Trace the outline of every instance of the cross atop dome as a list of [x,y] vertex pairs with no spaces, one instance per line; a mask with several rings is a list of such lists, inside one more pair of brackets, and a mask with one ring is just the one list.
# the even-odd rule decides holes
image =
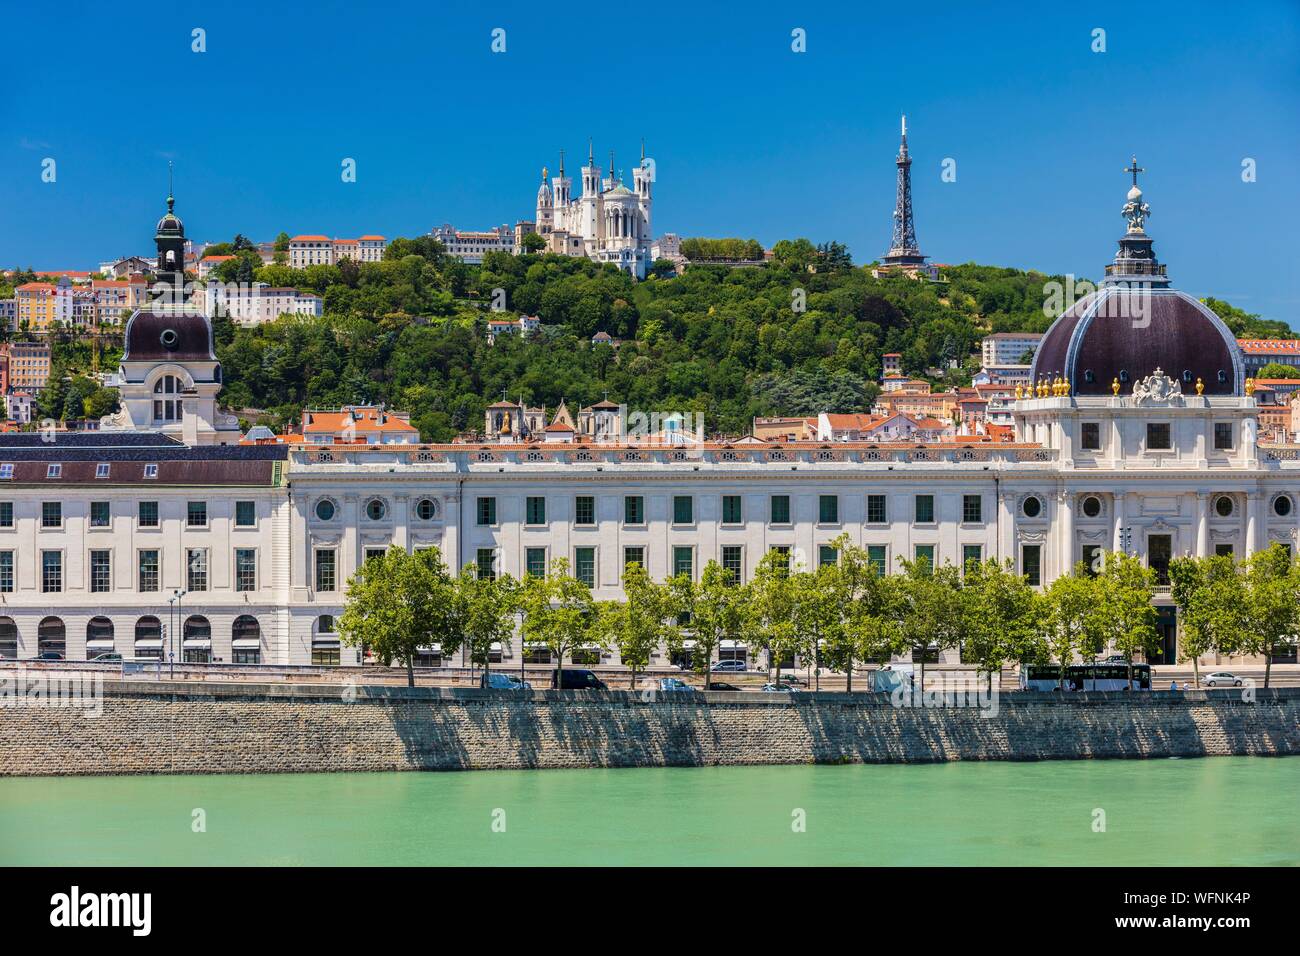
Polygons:
[[1137,166],[1135,154],[1134,156],[1133,154],[1130,167],[1126,167],[1124,171],[1132,174],[1133,180],[1133,187],[1138,187],[1137,176],[1140,173],[1145,172],[1145,169]]

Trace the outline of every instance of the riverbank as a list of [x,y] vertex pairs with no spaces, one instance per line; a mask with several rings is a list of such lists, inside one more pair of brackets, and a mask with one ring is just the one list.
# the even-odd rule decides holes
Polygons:
[[12,705],[0,709],[0,776],[323,772],[831,763],[924,763],[954,761],[1300,755],[1300,690],[1288,688],[1136,693],[1014,693],[927,707],[881,694],[800,693],[795,695],[717,692],[689,694],[535,691],[520,693],[468,689],[104,681],[96,710]]

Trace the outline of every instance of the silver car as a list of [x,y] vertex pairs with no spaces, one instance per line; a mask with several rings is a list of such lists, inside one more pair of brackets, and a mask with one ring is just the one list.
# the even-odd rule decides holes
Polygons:
[[661,692],[682,693],[693,693],[695,689],[693,686],[680,679],[671,677],[665,677],[658,680],[658,688]]
[[1241,687],[1244,679],[1229,672],[1214,672],[1206,675],[1201,682],[1207,687],[1228,686]]

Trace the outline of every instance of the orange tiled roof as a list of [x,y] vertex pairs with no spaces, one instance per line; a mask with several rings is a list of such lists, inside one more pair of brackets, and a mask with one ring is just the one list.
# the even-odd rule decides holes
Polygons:
[[328,237],[323,235],[301,235],[290,238],[290,242],[309,241],[329,241]]
[[1285,339],[1237,339],[1237,345],[1245,352],[1267,353],[1274,352],[1287,352],[1300,353],[1300,339],[1291,340]]

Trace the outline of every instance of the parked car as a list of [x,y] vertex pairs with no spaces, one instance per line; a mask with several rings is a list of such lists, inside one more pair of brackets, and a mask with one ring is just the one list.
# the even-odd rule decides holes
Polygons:
[[1229,672],[1213,672],[1206,675],[1202,678],[1202,682],[1206,687],[1227,686],[1241,687],[1244,679]]
[[1127,663],[1127,659],[1123,655],[1117,654],[1112,654],[1105,658],[1101,663],[1112,664],[1123,664]]
[[742,691],[741,687],[729,683],[716,681],[710,681],[709,686],[709,690],[714,691]]
[[488,672],[481,684],[484,689],[505,690],[531,690],[531,684],[513,675],[500,672]]
[[60,652],[50,651],[40,653],[36,659],[43,661],[60,661],[64,660],[64,654]]
[[773,693],[794,693],[799,692],[800,688],[783,682],[779,683],[775,683],[769,682],[761,688],[762,692]]
[[105,652],[95,656],[91,661],[104,663],[113,662],[122,662],[124,657],[120,654],[115,652]]
[[713,672],[721,673],[730,672],[743,672],[749,670],[745,661],[732,659],[734,660],[721,660],[713,663],[710,669]]
[[669,677],[659,678],[657,684],[659,690],[663,692],[678,693],[692,693],[696,690],[693,686],[678,678]]
[[607,685],[596,676],[593,671],[582,669],[562,669],[560,673],[559,689],[566,690],[590,689],[603,690],[607,689]]

